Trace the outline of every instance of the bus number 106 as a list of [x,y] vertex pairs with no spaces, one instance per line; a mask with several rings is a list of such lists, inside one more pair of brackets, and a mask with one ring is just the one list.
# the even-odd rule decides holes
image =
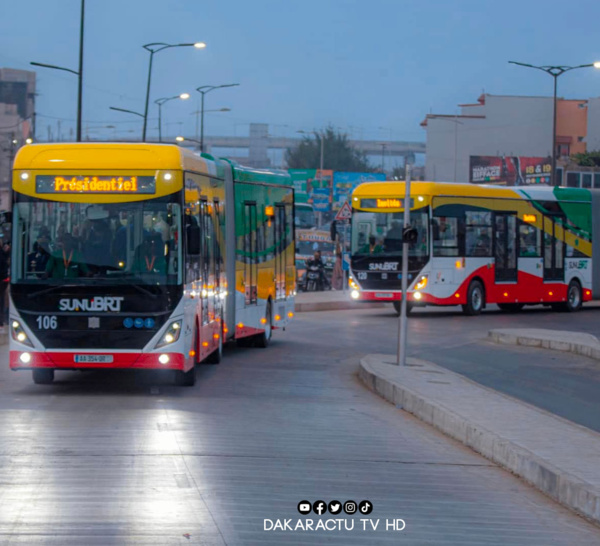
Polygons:
[[57,329],[57,316],[38,316],[37,319],[38,329]]

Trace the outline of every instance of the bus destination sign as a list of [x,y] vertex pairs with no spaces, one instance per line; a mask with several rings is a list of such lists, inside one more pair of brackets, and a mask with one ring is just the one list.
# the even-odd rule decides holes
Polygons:
[[[368,199],[361,199],[361,208],[376,209],[394,209],[403,208],[403,199],[395,198],[372,198]],[[411,197],[411,208],[413,205],[413,200]]]
[[74,176],[70,175],[36,175],[36,192],[44,194],[156,194],[155,176],[151,176],[87,175]]

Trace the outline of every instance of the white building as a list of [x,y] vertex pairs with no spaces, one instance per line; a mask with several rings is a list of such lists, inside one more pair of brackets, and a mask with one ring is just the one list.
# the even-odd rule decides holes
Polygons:
[[[552,145],[553,97],[500,96],[485,94],[479,98],[477,103],[460,105],[460,112],[455,115],[427,115],[422,124],[426,131],[426,179],[434,181],[459,182],[468,182],[470,156],[508,156],[551,157]],[[558,100],[559,118],[557,124],[557,148],[560,156],[585,151],[586,119],[588,111],[588,100]],[[600,149],[600,98],[590,101],[590,113],[596,122],[587,124],[595,127],[597,133],[590,132],[589,137],[594,139],[595,145],[587,149]]]

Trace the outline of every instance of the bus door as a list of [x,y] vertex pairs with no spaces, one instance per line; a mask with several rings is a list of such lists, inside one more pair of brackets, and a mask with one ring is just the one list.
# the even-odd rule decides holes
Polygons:
[[281,299],[285,297],[286,263],[285,257],[286,245],[286,213],[284,204],[276,204],[275,209],[274,227],[275,237],[275,277],[276,299]]
[[518,225],[517,218],[513,212],[496,212],[494,222],[494,246],[495,268],[495,282],[517,282],[518,278],[517,258],[518,254]]
[[548,216],[544,216],[544,225],[543,266],[543,277],[544,281],[564,281],[564,258],[565,252],[563,239],[564,235],[563,227],[564,223],[564,216],[560,215],[552,215]]
[[245,268],[244,280],[245,290],[245,301],[246,305],[253,305],[257,303],[257,278],[258,274],[257,253],[257,211],[255,202],[245,202],[244,207],[244,246]]

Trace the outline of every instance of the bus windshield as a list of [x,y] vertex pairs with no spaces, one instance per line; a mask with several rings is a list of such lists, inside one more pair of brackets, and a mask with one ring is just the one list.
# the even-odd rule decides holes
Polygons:
[[145,284],[181,284],[181,205],[177,202],[179,194],[138,202],[96,204],[49,201],[18,195],[13,217],[14,226],[12,276],[13,283],[41,284]]
[[[382,257],[397,257],[402,255],[402,234],[404,223],[404,212],[386,213],[358,212],[354,211],[352,222],[352,254],[357,257],[374,256],[378,255]],[[429,256],[428,227],[428,212],[422,211],[411,211],[410,220],[412,227],[416,228],[418,234],[416,243],[409,246],[409,256],[423,258]]]
[[316,224],[316,220],[314,212],[312,206],[308,205],[298,204],[295,207],[295,224],[296,228],[302,229],[306,229],[313,228]]

